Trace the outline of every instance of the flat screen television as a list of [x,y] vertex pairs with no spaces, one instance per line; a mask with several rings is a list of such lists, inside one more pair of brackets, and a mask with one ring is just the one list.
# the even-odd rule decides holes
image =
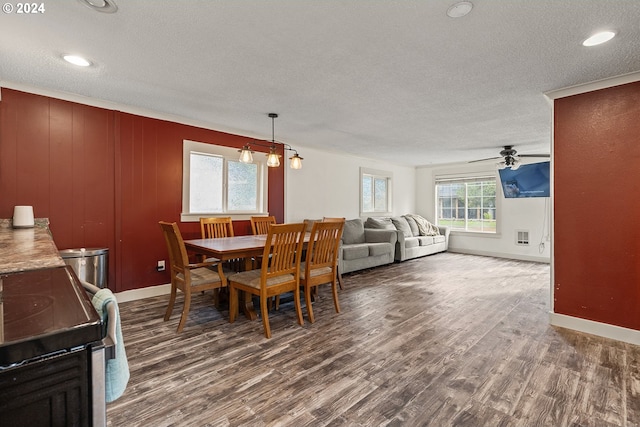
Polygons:
[[550,197],[550,161],[523,165],[516,169],[506,168],[499,170],[500,178],[504,196],[506,198],[548,197]]

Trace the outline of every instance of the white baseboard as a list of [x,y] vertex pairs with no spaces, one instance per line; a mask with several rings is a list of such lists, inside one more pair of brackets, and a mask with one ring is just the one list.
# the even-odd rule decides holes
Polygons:
[[169,294],[171,289],[171,284],[164,284],[160,285],[131,290],[120,292],[115,294],[116,299],[118,303],[137,300],[156,296]]
[[640,345],[640,331],[613,325],[598,322],[561,314],[550,312],[550,324],[556,326],[574,330],[615,340],[625,342],[636,345]]
[[535,256],[505,253],[494,252],[488,251],[483,251],[468,249],[452,248],[450,245],[448,249],[449,252],[466,254],[492,257],[510,259],[525,261],[537,262],[544,263],[550,263],[550,257],[542,256]]

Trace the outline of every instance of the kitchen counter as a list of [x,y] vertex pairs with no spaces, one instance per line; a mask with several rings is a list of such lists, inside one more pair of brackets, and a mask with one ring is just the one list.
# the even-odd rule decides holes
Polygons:
[[35,221],[35,227],[24,229],[12,229],[12,219],[0,219],[0,274],[65,266],[51,235],[48,226],[49,222],[46,217]]

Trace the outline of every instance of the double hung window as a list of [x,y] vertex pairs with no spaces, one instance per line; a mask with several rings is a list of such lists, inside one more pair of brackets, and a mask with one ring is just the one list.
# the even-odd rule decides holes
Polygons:
[[392,210],[391,203],[392,173],[388,172],[372,170],[361,168],[360,173],[360,212],[363,217],[366,214],[374,216],[390,214]]
[[183,145],[183,200],[182,221],[196,221],[202,216],[206,216],[244,214],[248,215],[259,214],[265,212],[267,182],[266,168],[263,162],[258,160],[253,163],[241,163],[238,159],[237,149],[184,140]]

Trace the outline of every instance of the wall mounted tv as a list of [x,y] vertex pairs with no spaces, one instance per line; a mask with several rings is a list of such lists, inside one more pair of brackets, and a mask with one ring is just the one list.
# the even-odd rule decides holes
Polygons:
[[506,198],[548,197],[550,196],[550,161],[523,165],[516,169],[506,168],[499,170],[499,173],[504,196]]

